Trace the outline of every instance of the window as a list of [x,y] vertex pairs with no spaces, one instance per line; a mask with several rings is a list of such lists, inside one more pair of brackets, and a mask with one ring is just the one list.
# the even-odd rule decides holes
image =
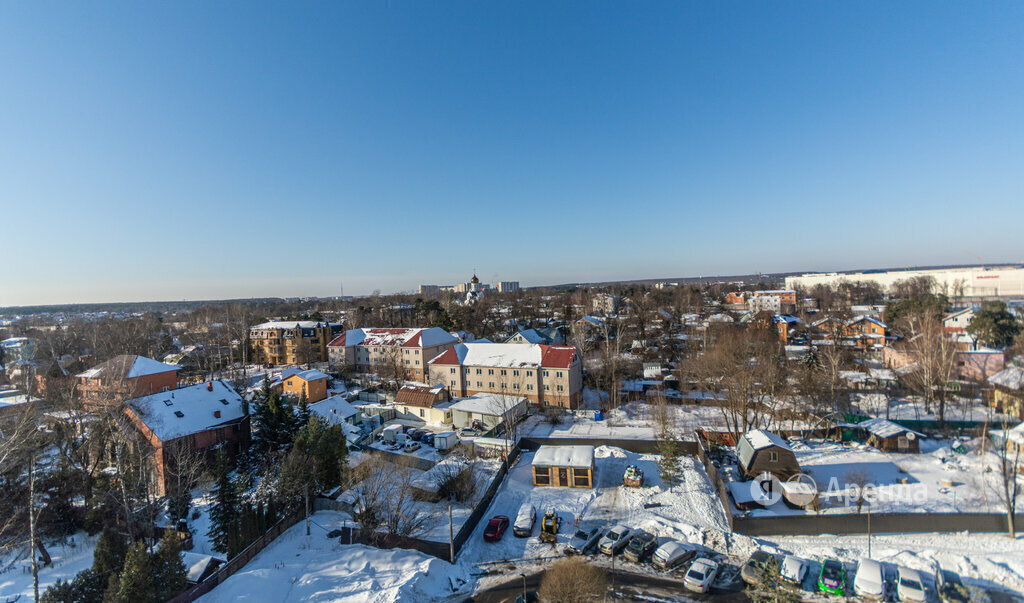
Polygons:
[[482,385],[483,385],[481,381],[477,381],[476,384],[478,388],[482,387]]
[[560,392],[563,391],[563,386],[561,385],[557,385],[556,389]]
[[456,369],[455,368],[451,368],[450,371],[451,374],[455,374],[456,373]]
[[779,458],[778,457],[778,452],[776,451],[770,451],[769,454],[769,461],[772,462],[778,462]]
[[589,481],[589,476],[586,470],[582,469],[573,469],[573,482],[575,486],[580,487],[587,487],[590,485]]
[[505,369],[503,369],[499,371],[501,376],[506,376],[506,374],[507,374]]
[[551,390],[550,389],[550,385],[545,384],[544,386],[544,390],[547,391]]
[[557,378],[562,378],[563,376],[563,372],[559,371],[555,373]]
[[518,383],[514,383],[513,386],[513,390],[520,390],[519,385]]
[[532,377],[532,371],[529,370],[525,372],[527,377]]
[[545,467],[534,467],[534,480],[535,484],[541,486],[545,486],[550,485],[550,472],[549,468]]
[[229,402],[225,399],[220,399],[221,404],[225,406],[229,405]]
[[488,387],[492,389],[494,388],[494,382],[489,382]]
[[163,401],[166,406],[170,406],[174,403],[169,399]]
[[420,365],[420,361],[419,360],[415,360],[415,365]]
[[513,376],[519,376],[519,370],[513,370]]
[[175,411],[174,413],[176,417],[181,418],[185,417],[182,411]]
[[451,386],[456,386],[456,382],[455,380],[451,380],[450,383]]
[[494,375],[494,370],[492,369],[488,369],[488,375]]
[[421,418],[424,417],[425,417],[425,409],[421,408],[420,410],[419,408],[419,414]]
[[481,375],[482,373],[482,369],[478,369],[480,368],[476,369],[476,373],[477,375]]
[[549,375],[549,371],[546,370],[542,372],[544,377],[548,377]]
[[528,391],[532,391],[533,389],[533,384],[527,384],[527,389]]

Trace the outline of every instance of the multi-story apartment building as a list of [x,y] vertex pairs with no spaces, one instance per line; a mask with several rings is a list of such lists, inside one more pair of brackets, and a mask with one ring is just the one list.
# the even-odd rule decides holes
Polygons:
[[249,328],[249,343],[252,355],[251,361],[260,364],[278,365],[287,364],[301,364],[313,362],[326,362],[328,358],[327,344],[342,330],[342,325],[316,321],[270,321]]
[[508,292],[515,291],[520,289],[520,285],[518,281],[502,281],[497,284],[497,290],[502,293]]
[[179,367],[163,363],[146,357],[135,355],[120,355],[76,375],[78,391],[81,395],[86,406],[95,406],[115,404],[127,399],[177,388]]
[[444,352],[457,343],[458,339],[442,329],[434,328],[368,328],[348,330],[334,338],[328,345],[330,366],[360,372],[382,372],[394,377],[405,379],[425,380],[427,375],[427,364],[429,360]]
[[601,313],[605,315],[613,315],[618,313],[620,307],[621,299],[619,296],[603,293],[597,293],[592,299],[592,307],[594,312]]
[[483,393],[490,393],[526,397],[534,404],[575,409],[579,406],[582,394],[582,373],[581,362],[575,348],[570,346],[558,347],[539,344],[501,343],[459,343],[429,362],[429,379],[431,384],[447,386],[454,395],[462,397]]

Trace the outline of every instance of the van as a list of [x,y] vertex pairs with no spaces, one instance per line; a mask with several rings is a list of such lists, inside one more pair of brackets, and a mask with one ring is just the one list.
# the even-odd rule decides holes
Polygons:
[[854,590],[856,595],[867,598],[874,599],[883,599],[885,594],[885,582],[882,565],[878,562],[870,559],[864,558],[859,561],[854,579]]

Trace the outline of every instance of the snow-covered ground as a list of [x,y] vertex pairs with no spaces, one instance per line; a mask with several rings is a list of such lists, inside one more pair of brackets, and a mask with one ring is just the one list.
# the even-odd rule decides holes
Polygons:
[[[856,495],[847,496],[848,487],[859,482],[859,473],[866,479],[872,512],[950,513],[961,512],[1001,512],[1003,508],[1000,496],[1002,484],[997,471],[998,456],[989,449],[981,453],[981,438],[966,442],[967,454],[952,452],[950,439],[925,438],[920,441],[921,453],[886,453],[861,443],[841,443],[817,440],[798,441],[792,446],[803,472],[814,478],[819,490],[824,513],[856,513]],[[780,502],[767,509],[750,511],[754,515],[803,514],[803,510],[793,510]]]
[[305,535],[305,522],[300,522],[285,532],[244,567],[200,600],[206,603],[237,601],[271,601],[280,602],[319,601],[343,601],[376,603],[437,601],[446,600],[455,592],[468,592],[470,577],[464,565],[453,565],[423,553],[402,549],[383,550],[363,545],[342,545],[335,539],[327,539],[327,532],[351,521],[345,514],[324,511],[314,514],[310,536]]
[[[524,452],[513,467],[478,526],[460,553],[459,563],[506,567],[511,564],[519,571],[533,570],[547,559],[563,556],[562,549],[574,533],[577,520],[584,526],[622,524],[655,534],[660,540],[681,539],[710,546],[724,543],[724,532],[727,528],[724,512],[703,469],[690,457],[682,459],[683,476],[680,484],[669,490],[662,485],[657,466],[658,455],[636,454],[615,447],[601,446],[595,452],[595,488],[533,487],[531,463],[535,453]],[[496,515],[505,515],[514,521],[519,507],[525,502],[532,502],[538,509],[538,522],[529,538],[516,538],[509,532],[497,543],[484,542],[482,535],[488,519]],[[540,519],[547,509],[555,509],[563,519],[556,546],[539,542]],[[645,488],[628,488],[622,485],[623,472],[629,464],[637,464],[645,473]],[[504,569],[480,580],[483,586],[507,578],[508,570]],[[645,508],[645,504],[661,504],[657,507]]]
[[[52,559],[52,565],[44,567],[40,564],[38,574],[40,595],[51,585],[59,579],[70,581],[81,571],[92,567],[94,550],[98,535],[89,536],[84,532],[78,532],[63,542],[47,542],[47,549]],[[31,562],[26,550],[23,546],[19,551],[13,553],[0,561],[0,568],[4,569],[0,575],[0,601],[33,600],[33,581],[31,571]]]
[[[884,394],[872,393],[852,393],[851,398],[853,410],[869,416],[886,417],[893,421],[906,420],[915,420],[932,421],[937,419],[938,405],[934,402],[928,410],[919,396],[910,396],[898,398],[890,398]],[[969,399],[954,397],[945,407],[945,421],[968,421],[983,422],[988,420],[990,424],[996,425],[1006,417],[985,404],[979,399]],[[1020,421],[1010,419],[1012,425]],[[888,405],[888,416],[886,409]]]

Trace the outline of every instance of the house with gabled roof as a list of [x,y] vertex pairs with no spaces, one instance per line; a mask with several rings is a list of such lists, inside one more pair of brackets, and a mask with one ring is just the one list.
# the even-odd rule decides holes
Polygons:
[[577,409],[582,397],[582,369],[580,359],[573,346],[551,346],[540,344],[502,343],[462,343],[454,346],[430,361],[429,370],[430,383],[447,386],[454,396],[463,397],[481,393],[492,393],[526,397],[535,405]]
[[250,422],[248,405],[237,392],[223,381],[217,380],[190,386],[156,393],[127,400],[125,413],[130,422],[151,446],[150,464],[153,477],[153,490],[156,495],[164,496],[172,489],[175,464],[181,453],[208,456],[218,449],[224,448],[231,459],[248,446],[250,439]]
[[427,374],[427,362],[457,343],[458,339],[441,328],[371,328],[351,329],[339,335],[328,344],[329,363],[340,370],[353,370],[357,372],[400,372],[399,378],[423,381]]
[[120,355],[80,373],[75,376],[78,381],[77,388],[86,406],[95,406],[115,404],[126,399],[177,388],[179,367],[163,363],[153,359],[137,355]]
[[781,437],[774,433],[763,430],[752,430],[740,437],[736,447],[736,451],[739,462],[739,469],[746,478],[753,478],[766,472],[784,480],[800,472],[799,464],[792,449]]
[[321,371],[314,369],[303,371],[299,371],[283,378],[282,392],[299,400],[304,395],[309,403],[318,402],[327,398],[327,390],[328,376]]

